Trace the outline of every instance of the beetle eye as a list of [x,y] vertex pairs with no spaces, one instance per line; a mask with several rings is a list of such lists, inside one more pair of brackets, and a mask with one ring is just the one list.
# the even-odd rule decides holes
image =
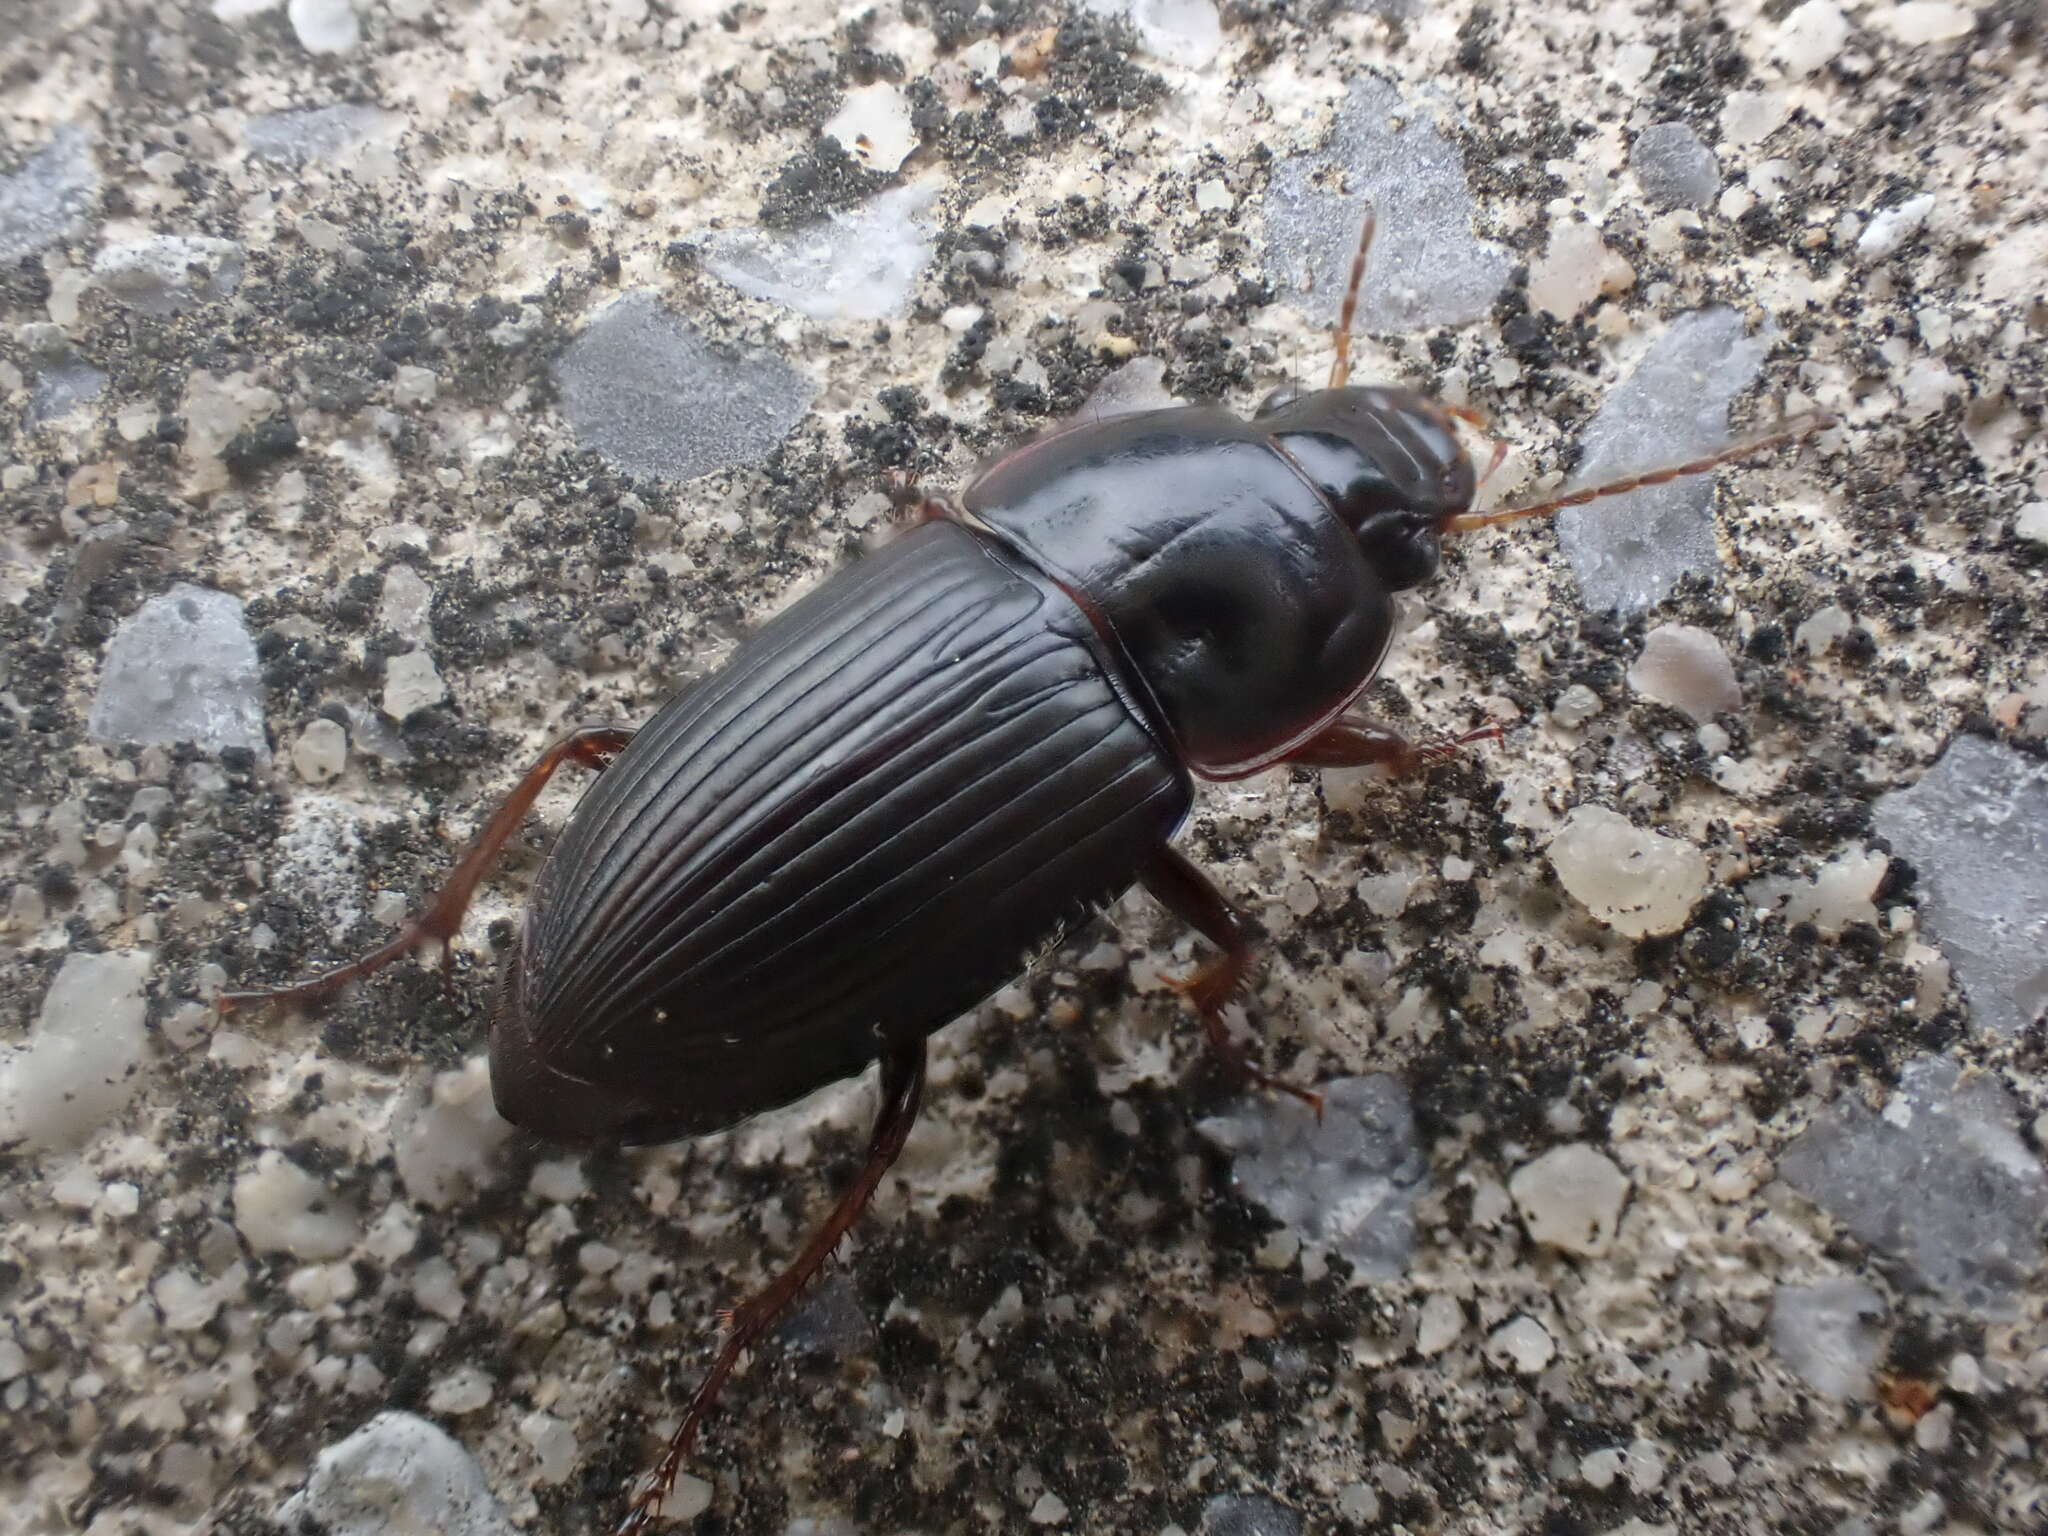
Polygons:
[[1422,584],[1435,575],[1440,558],[1439,521],[1433,514],[1405,509],[1390,509],[1367,517],[1360,525],[1357,535],[1362,551],[1389,590],[1403,590]]

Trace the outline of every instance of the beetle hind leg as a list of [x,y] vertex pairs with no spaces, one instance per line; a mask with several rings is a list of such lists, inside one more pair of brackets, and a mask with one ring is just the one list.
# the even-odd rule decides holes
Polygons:
[[1210,1048],[1231,1072],[1261,1088],[1294,1096],[1321,1115],[1322,1095],[1266,1073],[1230,1032],[1222,1009],[1243,980],[1252,953],[1240,920],[1226,898],[1200,869],[1171,846],[1162,846],[1151,856],[1140,875],[1140,883],[1161,905],[1198,931],[1221,951],[1183,979],[1168,983],[1197,1010]]
[[401,958],[426,942],[439,942],[444,980],[452,967],[451,945],[479,883],[556,770],[570,761],[602,771],[630,741],[635,731],[621,727],[584,727],[554,743],[502,801],[426,910],[407,922],[391,940],[368,953],[298,983],[276,988],[223,993],[216,1002],[221,1014],[258,1003],[287,1004],[314,1001]]
[[614,1536],[636,1536],[654,1523],[721,1391],[737,1364],[817,1275],[861,1215],[905,1143],[916,1118],[925,1081],[926,1045],[922,1037],[911,1043],[889,1045],[881,1059],[881,1104],[863,1167],[853,1183],[792,1264],[761,1290],[722,1314],[728,1327],[717,1353],[658,1462],[641,1483]]

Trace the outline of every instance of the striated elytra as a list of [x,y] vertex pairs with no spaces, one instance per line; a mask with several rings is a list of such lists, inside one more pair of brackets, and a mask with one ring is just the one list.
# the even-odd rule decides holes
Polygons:
[[1470,513],[1479,476],[1453,418],[1478,419],[1399,388],[1348,386],[1348,336],[1372,228],[1369,217],[1344,304],[1329,385],[1241,418],[1213,408],[1171,408],[1067,427],[1000,457],[953,500],[923,499],[917,526],[817,587],[746,640],[723,669],[686,689],[639,729],[586,727],[553,746],[498,808],[435,902],[380,950],[289,988],[227,995],[222,1007],[316,998],[429,942],[453,938],[477,884],[556,768],[571,760],[601,770],[541,870],[493,1005],[489,1057],[497,1106],[509,1121],[564,1143],[649,1143],[714,1132],[881,1063],[882,1103],[862,1171],[791,1265],[736,1309],[710,1369],[618,1529],[633,1533],[655,1519],[727,1377],[854,1223],[910,1133],[923,1087],[927,1037],[1009,980],[1068,923],[1138,883],[1218,948],[1181,984],[1222,1059],[1252,1081],[1318,1101],[1256,1069],[1222,1020],[1251,955],[1230,903],[1169,841],[1190,808],[1193,777],[1236,778],[1279,763],[1412,769],[1499,728],[1420,747],[1351,711],[1388,653],[1395,594],[1433,575],[1444,535],[1537,515],[1758,452],[1824,424],[1811,416],[1702,460],[1503,513]]

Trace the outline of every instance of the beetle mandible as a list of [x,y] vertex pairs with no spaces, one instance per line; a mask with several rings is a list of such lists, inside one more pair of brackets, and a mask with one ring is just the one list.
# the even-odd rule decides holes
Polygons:
[[432,904],[380,949],[294,986],[224,995],[222,1007],[313,1000],[432,941],[446,954],[476,886],[555,770],[571,761],[599,770],[538,875],[491,1011],[489,1050],[493,1096],[506,1120],[559,1142],[648,1144],[713,1133],[880,1063],[881,1103],[861,1172],[790,1266],[740,1306],[665,1452],[634,1495],[619,1536],[654,1520],[728,1376],[852,1228],[912,1130],[924,1082],[927,1037],[999,987],[1069,918],[1141,885],[1219,951],[1179,984],[1223,1061],[1249,1080],[1320,1101],[1262,1073],[1228,1032],[1222,1011],[1251,955],[1231,903],[1170,841],[1192,805],[1192,778],[1233,779],[1282,763],[1413,769],[1499,727],[1420,747],[1352,711],[1389,652],[1397,594],[1434,575],[1443,538],[1690,474],[1796,439],[1826,422],[1814,413],[1695,461],[1496,513],[1470,511],[1480,480],[1454,422],[1480,418],[1403,388],[1350,386],[1349,342],[1374,224],[1368,211],[1338,320],[1327,387],[1269,403],[1248,420],[1213,407],[1174,407],[1067,426],[995,460],[954,501],[924,500],[920,525],[828,579],[746,639],[722,670],[689,686],[639,729],[585,727],[551,746],[496,810]]

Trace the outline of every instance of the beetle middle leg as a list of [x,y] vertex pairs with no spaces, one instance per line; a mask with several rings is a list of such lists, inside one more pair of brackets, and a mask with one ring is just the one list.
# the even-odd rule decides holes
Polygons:
[[1413,773],[1455,754],[1463,747],[1482,740],[1500,740],[1504,734],[1500,725],[1488,725],[1453,738],[1416,744],[1390,728],[1353,713],[1342,716],[1287,756],[1285,761],[1312,768],[1384,766],[1397,775]]
[[924,1038],[888,1046],[881,1058],[881,1103],[864,1165],[855,1180],[794,1262],[759,1292],[740,1303],[728,1316],[728,1329],[712,1365],[691,1400],[657,1465],[647,1476],[615,1535],[632,1536],[649,1525],[670,1493],[684,1461],[724,1385],[742,1355],[759,1340],[816,1275],[867,1206],[882,1179],[903,1148],[917,1116],[925,1080],[927,1053]]
[[1169,983],[1198,1010],[1210,1047],[1233,1072],[1260,1087],[1289,1094],[1321,1113],[1322,1096],[1268,1074],[1253,1062],[1245,1047],[1230,1034],[1222,1009],[1247,971],[1252,954],[1241,921],[1227,899],[1202,870],[1171,846],[1162,846],[1148,859],[1140,874],[1140,883],[1161,905],[1198,931],[1221,951],[1184,980]]
[[217,1005],[223,1014],[254,1003],[301,1003],[316,1000],[399,959],[424,942],[440,942],[444,973],[450,963],[449,944],[459,929],[477,886],[557,769],[571,760],[601,772],[636,734],[626,727],[583,727],[554,743],[505,797],[449,877],[439,894],[421,914],[407,922],[389,942],[366,954],[301,982],[284,987],[221,994]]

